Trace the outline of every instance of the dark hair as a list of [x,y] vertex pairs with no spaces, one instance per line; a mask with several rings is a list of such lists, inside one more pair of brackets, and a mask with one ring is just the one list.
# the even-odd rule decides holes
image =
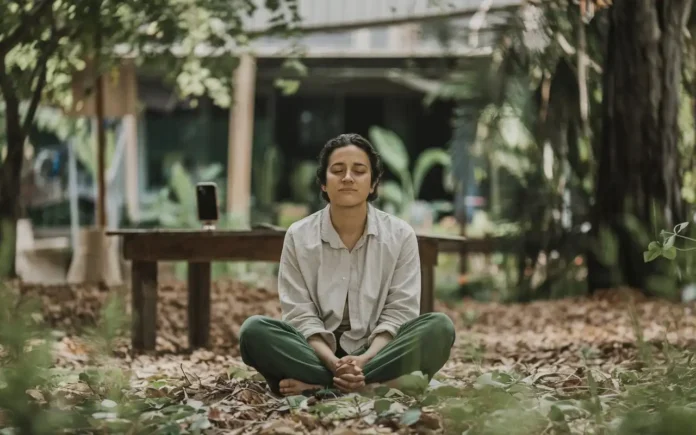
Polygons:
[[[329,159],[334,150],[347,146],[353,145],[363,150],[368,156],[371,168],[371,185],[376,188],[367,198],[368,201],[374,201],[378,196],[377,187],[383,174],[383,170],[381,158],[379,154],[371,143],[359,134],[351,133],[346,133],[333,138],[326,142],[319,155],[319,166],[316,172],[317,181],[320,186],[325,186],[327,181],[327,174]],[[329,198],[326,192],[321,192],[322,198],[329,203]]]

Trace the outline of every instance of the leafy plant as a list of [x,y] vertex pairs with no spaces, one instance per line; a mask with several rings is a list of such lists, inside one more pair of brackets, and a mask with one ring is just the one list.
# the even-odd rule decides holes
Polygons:
[[264,151],[260,165],[257,170],[252,171],[253,180],[256,188],[256,192],[257,206],[267,208],[272,206],[275,202],[276,192],[280,176],[280,172],[283,162],[283,156],[277,146],[269,146]]
[[[114,295],[101,311],[96,327],[88,332],[86,342],[91,364],[101,368],[87,369],[73,376],[53,367],[52,345],[55,339],[44,322],[39,298],[24,295],[0,282],[0,366],[0,408],[3,412],[3,433],[19,433],[33,435],[77,431],[87,431],[91,428],[95,429],[102,424],[92,419],[95,415],[89,411],[107,407],[117,406],[116,400],[126,407],[130,399],[123,393],[129,387],[129,380],[122,370],[115,368],[111,361],[112,343],[124,330],[123,298]],[[61,391],[61,387],[68,377],[76,383],[87,388]],[[82,395],[77,392],[90,391]]]
[[[43,0],[30,2],[7,1],[0,17],[0,93],[4,102],[4,135],[7,144],[0,152],[4,156],[0,171],[0,217],[14,227],[17,217],[19,190],[25,143],[39,106],[47,103],[68,111],[81,111],[86,104],[74,91],[82,87],[86,98],[90,98],[96,86],[95,80],[98,75],[102,83],[118,78],[118,67],[124,58],[130,58],[140,70],[161,72],[182,98],[190,97],[194,103],[203,96],[209,96],[217,106],[231,105],[232,72],[239,63],[238,54],[253,36],[278,35],[289,37],[288,32],[301,20],[297,0],[267,1],[262,4],[252,0],[225,2],[165,0],[153,2],[131,1],[77,0],[65,1]],[[0,267],[0,276],[14,275],[14,236],[6,233],[0,240],[10,254]],[[267,13],[266,30],[250,35],[245,24],[261,8]],[[23,111],[19,109],[25,102],[28,107]]]
[[680,248],[675,245],[676,239],[679,238],[691,242],[696,242],[696,239],[679,234],[686,229],[688,225],[688,222],[684,222],[675,226],[672,232],[667,231],[665,230],[661,231],[662,242],[652,241],[648,246],[648,250],[643,253],[644,260],[646,263],[654,260],[661,256],[670,260],[674,260],[677,255],[677,251],[691,251],[696,249],[696,247],[690,248]]
[[369,135],[372,142],[377,149],[386,165],[399,179],[399,183],[392,181],[386,181],[381,184],[380,194],[385,201],[394,205],[400,214],[407,213],[411,206],[419,196],[425,177],[431,169],[438,165],[442,165],[445,170],[443,174],[443,184],[450,192],[453,188],[450,173],[451,165],[451,157],[446,150],[438,148],[428,148],[421,153],[414,163],[413,170],[410,169],[410,161],[408,152],[401,138],[393,131],[377,126],[370,127]]
[[306,160],[297,164],[292,172],[290,184],[293,200],[302,203],[312,203],[317,197],[318,190],[315,186],[314,182],[316,178],[316,171],[318,167],[318,162],[310,160]]

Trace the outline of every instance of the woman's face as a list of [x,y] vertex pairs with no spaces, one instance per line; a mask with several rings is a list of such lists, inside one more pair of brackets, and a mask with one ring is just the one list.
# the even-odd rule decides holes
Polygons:
[[355,145],[348,145],[336,149],[330,154],[326,176],[326,185],[322,186],[322,190],[326,192],[332,205],[348,207],[359,205],[367,201],[368,196],[375,190],[372,184],[371,166],[367,153]]

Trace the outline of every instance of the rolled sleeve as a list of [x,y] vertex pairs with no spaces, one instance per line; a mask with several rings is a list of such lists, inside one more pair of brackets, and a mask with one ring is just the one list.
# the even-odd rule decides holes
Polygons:
[[399,329],[403,324],[418,317],[420,310],[421,276],[420,261],[417,238],[414,230],[411,227],[401,247],[383,311],[378,319],[377,326],[368,339],[368,347],[377,335],[383,332],[388,332],[392,337],[396,336]]
[[318,315],[316,305],[312,300],[306,284],[299,267],[296,254],[293,235],[290,229],[286,232],[281,256],[278,275],[278,291],[282,314],[282,320],[295,328],[306,338],[319,333],[335,353],[336,350],[336,341],[334,335],[327,330]]

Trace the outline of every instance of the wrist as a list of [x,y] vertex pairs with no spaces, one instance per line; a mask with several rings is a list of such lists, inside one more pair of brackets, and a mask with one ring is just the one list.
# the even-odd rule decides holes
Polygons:
[[339,360],[339,358],[332,354],[331,354],[324,359],[324,363],[331,372],[335,374],[337,367],[337,363]]

